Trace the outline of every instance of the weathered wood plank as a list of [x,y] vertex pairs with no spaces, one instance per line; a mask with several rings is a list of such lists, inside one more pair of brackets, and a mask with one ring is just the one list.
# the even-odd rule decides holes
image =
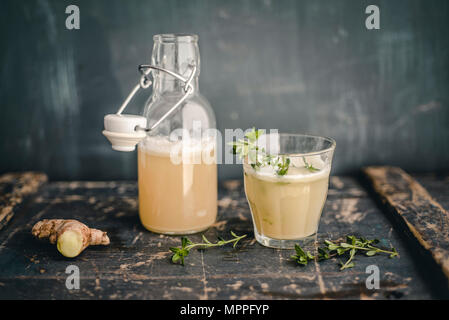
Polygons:
[[17,206],[23,202],[24,198],[37,192],[40,186],[49,180],[44,173],[32,172],[23,172],[21,173],[8,173],[0,176],[0,230],[9,222],[14,215],[17,209]]
[[373,190],[376,192],[382,202],[394,216],[395,220],[399,222],[399,226],[404,228],[407,234],[411,236],[424,250],[424,252],[428,252],[446,276],[449,278],[449,214],[428,192],[425,188],[409,175],[401,169],[397,167],[365,167],[363,171],[372,185]]
[[[385,215],[381,212],[356,179],[348,177],[333,177],[320,225],[318,239],[320,243],[326,238],[336,239],[349,234],[362,235],[371,238],[378,238],[387,246],[392,245],[400,252],[400,259],[390,259],[386,256],[365,257],[357,255],[355,268],[343,272],[339,271],[336,258],[319,263],[312,263],[302,268],[289,260],[292,250],[278,250],[261,246],[254,239],[252,221],[241,180],[227,181],[220,185],[218,200],[218,222],[204,233],[210,240],[220,236],[228,238],[230,230],[249,236],[234,250],[230,247],[191,252],[184,267],[171,264],[169,247],[180,245],[180,237],[165,236],[146,231],[140,224],[138,216],[137,182],[55,182],[46,184],[25,208],[27,214],[20,214],[0,232],[0,299],[24,298],[35,299],[246,299],[428,299],[436,296],[428,287],[428,281],[419,272],[420,266],[415,264],[406,246]],[[29,232],[36,221],[47,218],[71,218],[80,220],[93,227],[107,231],[112,243],[108,246],[90,247],[75,259],[63,258],[53,245],[35,240]],[[66,275],[65,270],[70,264],[80,267],[81,290],[68,290],[65,285]],[[380,268],[380,289],[370,290],[365,287],[366,267],[373,264]],[[194,241],[201,241],[201,234],[188,236]]]
[[416,175],[412,174],[413,178],[415,178],[431,195],[437,202],[441,204],[447,212],[449,209],[449,173],[447,174],[424,174]]

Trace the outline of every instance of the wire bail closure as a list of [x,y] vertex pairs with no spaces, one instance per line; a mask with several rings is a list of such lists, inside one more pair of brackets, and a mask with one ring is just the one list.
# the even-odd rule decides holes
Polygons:
[[193,86],[191,83],[196,73],[197,68],[195,64],[189,64],[189,68],[192,69],[190,76],[186,79],[181,75],[170,70],[161,67],[150,65],[142,64],[138,66],[138,70],[142,75],[138,83],[132,90],[123,103],[120,107],[116,114],[119,115],[121,114],[139,89],[146,89],[151,86],[152,82],[149,76],[152,70],[156,70],[164,72],[183,82],[184,84],[183,86],[184,94],[178,102],[172,107],[156,122],[149,128],[143,128],[139,126],[136,126],[135,131],[139,130],[149,132],[155,128],[172,113],[182,104],[193,91]]

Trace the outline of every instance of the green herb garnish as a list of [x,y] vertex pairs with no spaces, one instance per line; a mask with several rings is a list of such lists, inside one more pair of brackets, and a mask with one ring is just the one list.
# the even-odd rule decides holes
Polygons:
[[179,263],[184,266],[184,258],[189,254],[191,249],[198,247],[198,249],[205,249],[211,247],[223,246],[230,243],[233,243],[233,247],[235,248],[238,242],[242,239],[246,237],[246,235],[238,236],[232,231],[230,233],[234,238],[229,240],[225,240],[219,237],[219,241],[215,243],[210,242],[203,234],[202,236],[203,242],[199,243],[194,243],[186,237],[181,237],[181,247],[170,247],[169,249],[174,253],[171,258],[172,263]]
[[258,170],[260,167],[267,166],[271,166],[274,168],[277,175],[281,176],[285,175],[288,171],[289,167],[291,163],[290,158],[286,157],[285,155],[275,156],[267,154],[264,148],[259,148],[257,141],[260,136],[266,132],[264,130],[258,129],[253,128],[252,130],[246,133],[244,138],[234,142],[229,143],[233,146],[233,153],[238,155],[241,160],[246,157],[248,158],[248,162],[254,170]]
[[[233,146],[233,153],[238,155],[242,159],[247,156],[251,158],[256,157],[259,150],[256,144],[257,140],[265,131],[263,130],[253,128],[252,130],[246,133],[244,139],[239,139],[238,141],[229,143]],[[255,163],[258,161],[251,161]]]
[[281,175],[285,175],[288,171],[290,163],[290,158],[283,156],[281,156],[281,162],[280,160],[277,164],[277,168],[278,167],[276,171],[277,174],[283,176]]
[[303,158],[304,165],[305,163],[305,168],[312,172],[316,172],[320,170],[319,169],[314,167],[312,166],[314,165],[312,165],[307,162],[305,157],[301,157]]
[[[272,166],[274,169],[277,175],[282,176],[287,174],[289,168],[292,164],[290,158],[284,155],[278,155],[276,156],[267,154],[264,148],[260,149],[257,143],[258,138],[266,132],[264,130],[252,128],[252,130],[246,133],[244,138],[229,144],[233,146],[233,153],[238,155],[241,160],[246,157],[248,158],[248,162],[254,170],[257,170],[264,166]],[[305,157],[303,157],[304,167],[311,172],[316,172],[321,170],[312,166],[314,165],[308,163]]]
[[[324,241],[325,246],[321,248],[319,246],[317,259],[318,261],[327,260],[337,256],[342,256],[346,254],[347,258],[346,262],[339,262],[340,270],[351,268],[355,266],[353,260],[356,254],[363,252],[366,256],[373,256],[382,253],[388,254],[390,258],[398,257],[398,252],[392,247],[389,251],[375,246],[380,241],[376,239],[368,240],[362,237],[358,238],[354,236],[347,236],[346,241],[334,242],[327,240]],[[295,245],[296,255],[290,257],[300,265],[307,265],[308,262],[316,258],[308,252],[305,252],[299,245]]]

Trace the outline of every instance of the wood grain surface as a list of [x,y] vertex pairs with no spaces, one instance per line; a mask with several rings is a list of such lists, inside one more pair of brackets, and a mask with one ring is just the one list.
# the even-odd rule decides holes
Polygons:
[[[184,267],[170,263],[169,246],[180,246],[180,238],[147,232],[140,224],[138,216],[137,187],[136,182],[48,182],[27,205],[0,233],[0,298],[59,299],[426,299],[446,296],[437,290],[401,235],[394,229],[390,221],[356,179],[349,177],[332,177],[328,197],[321,220],[317,241],[340,238],[348,234],[362,235],[369,238],[379,238],[384,246],[393,246],[399,251],[400,258],[390,259],[386,256],[356,256],[354,268],[341,272],[338,267],[338,260],[334,259],[301,267],[289,260],[292,250],[282,250],[263,247],[254,240],[252,220],[240,180],[225,181],[219,188],[219,213],[217,223],[204,233],[210,240],[220,236],[228,239],[230,230],[248,236],[235,250],[230,247],[191,252]],[[74,260],[62,257],[53,245],[34,239],[30,231],[34,223],[45,218],[73,218],[108,232],[112,244],[106,247],[90,247]],[[80,290],[68,290],[65,285],[67,277],[66,268],[71,265],[79,266],[80,273]],[[380,289],[368,290],[365,284],[368,275],[365,269],[372,264],[378,266],[380,271]],[[200,234],[189,237],[194,241],[200,241]]]
[[372,187],[388,210],[412,239],[420,244],[424,250],[428,251],[437,264],[439,265],[446,276],[449,277],[449,213],[440,203],[436,201],[422,185],[403,170],[397,167],[368,167],[363,170],[372,184]]
[[47,177],[44,173],[28,172],[22,173],[10,173],[0,176],[0,230],[9,222],[19,208],[19,205],[23,202],[24,198],[37,192],[40,186],[46,182],[47,182]]

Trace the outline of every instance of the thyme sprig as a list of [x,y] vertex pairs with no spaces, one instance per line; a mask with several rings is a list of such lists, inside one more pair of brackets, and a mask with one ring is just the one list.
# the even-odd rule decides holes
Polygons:
[[[289,168],[292,164],[291,159],[285,155],[278,155],[276,156],[267,154],[265,148],[259,148],[257,141],[260,136],[266,132],[263,130],[254,128],[246,133],[243,139],[240,139],[235,142],[231,142],[230,144],[233,148],[233,153],[238,155],[240,159],[248,157],[248,161],[254,170],[257,170],[264,166],[272,166],[278,176],[283,176],[288,173]],[[316,172],[321,170],[312,166],[314,165],[308,163],[305,157],[303,157],[304,167],[311,172]]]
[[181,247],[172,247],[168,248],[173,252],[171,259],[172,263],[179,263],[184,266],[184,259],[190,252],[193,248],[198,247],[198,249],[204,249],[208,248],[213,247],[223,246],[227,244],[233,243],[233,247],[235,248],[238,242],[242,239],[246,237],[246,234],[241,236],[236,235],[233,231],[231,231],[232,239],[228,240],[224,240],[223,238],[219,237],[217,242],[213,243],[208,240],[203,233],[202,238],[203,242],[198,243],[194,243],[186,237],[181,237]]
[[359,253],[363,253],[367,256],[372,256],[383,253],[388,254],[390,258],[398,257],[398,253],[394,247],[388,250],[375,246],[380,241],[377,239],[369,240],[362,237],[358,238],[354,236],[347,236],[345,241],[335,242],[328,240],[324,240],[324,247],[318,247],[318,255],[315,257],[309,252],[304,251],[299,245],[295,245],[296,255],[292,255],[291,259],[302,265],[306,265],[310,261],[317,259],[318,261],[327,260],[337,256],[342,256],[346,254],[347,258],[346,262],[339,262],[340,270],[351,268],[355,266],[354,259],[355,255]]

